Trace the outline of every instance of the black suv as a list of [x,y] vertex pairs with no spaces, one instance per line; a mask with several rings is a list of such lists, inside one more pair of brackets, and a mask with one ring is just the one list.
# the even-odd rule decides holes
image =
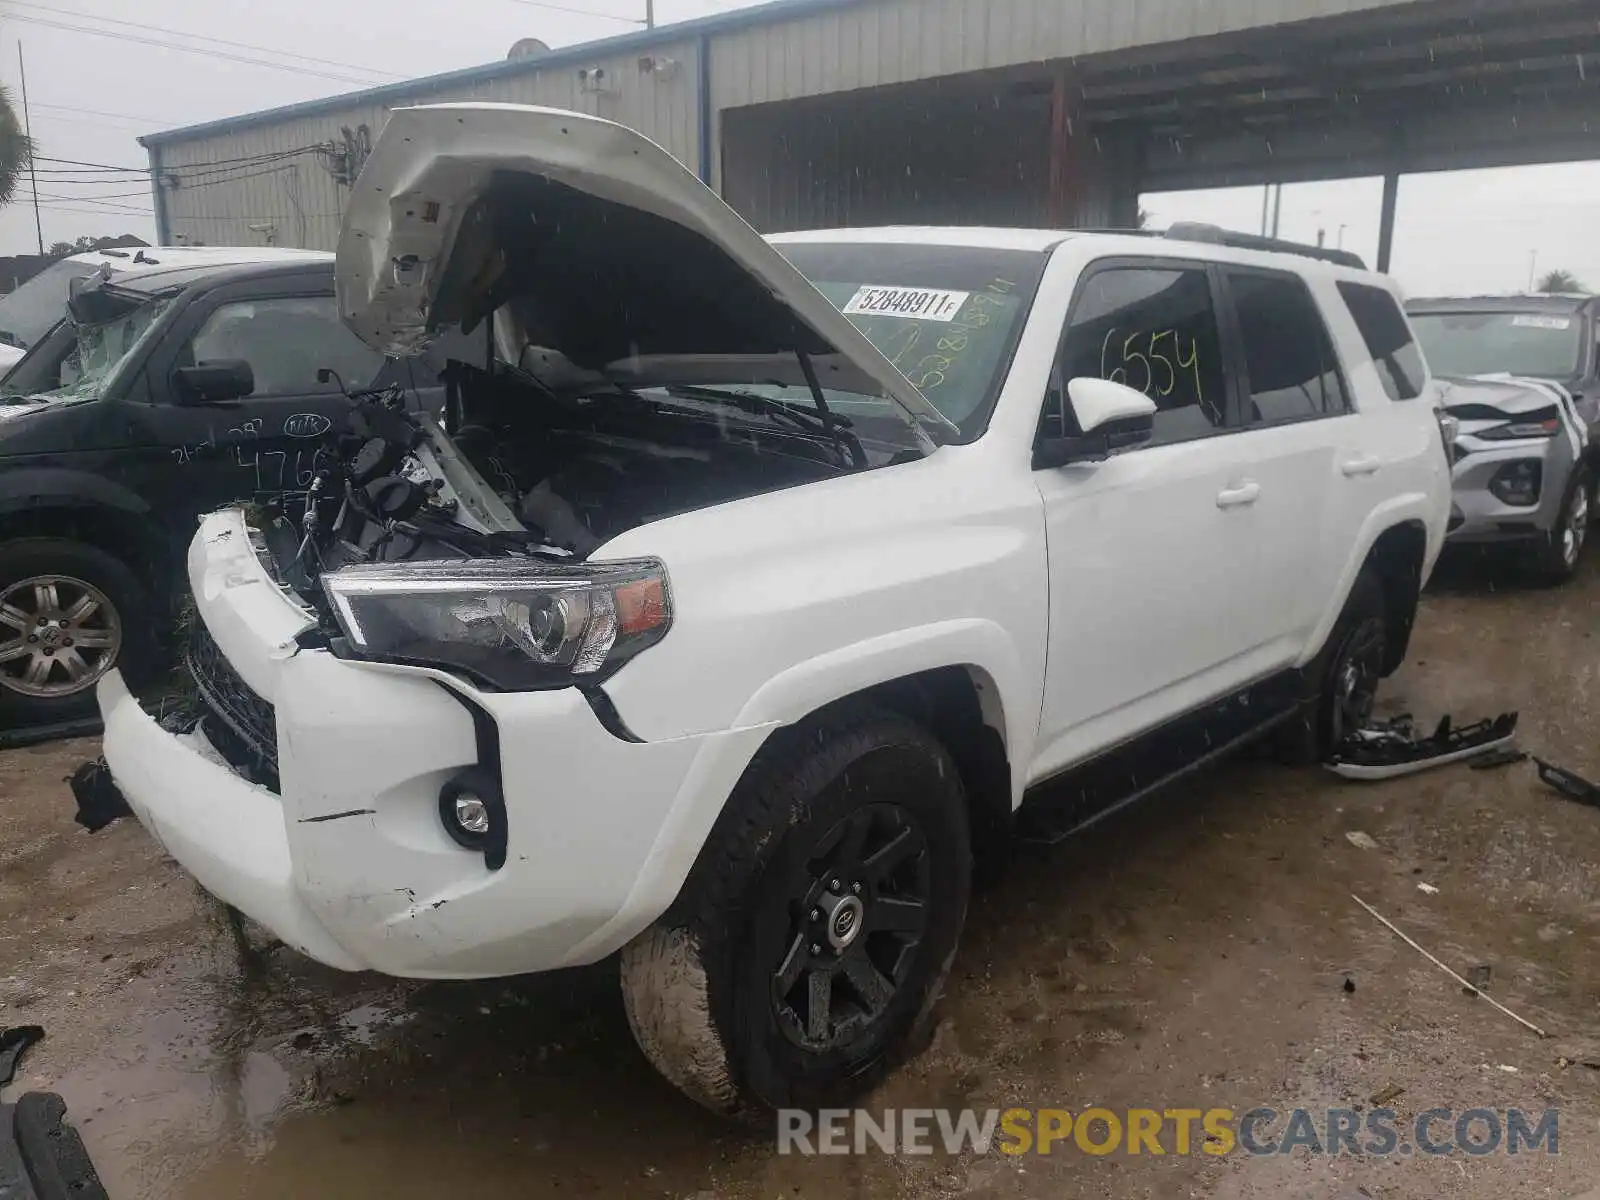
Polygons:
[[284,499],[290,506],[332,454],[351,407],[342,389],[378,386],[399,369],[416,404],[436,406],[443,400],[439,382],[422,360],[396,367],[368,348],[339,320],[334,297],[333,255],[198,266],[159,266],[77,281],[64,319],[0,383],[0,731],[93,714],[95,682],[114,664],[135,682],[151,676],[182,590],[183,556],[199,515],[233,501]]

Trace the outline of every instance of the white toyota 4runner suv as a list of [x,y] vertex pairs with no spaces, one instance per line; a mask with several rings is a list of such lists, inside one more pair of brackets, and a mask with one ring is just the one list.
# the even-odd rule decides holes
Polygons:
[[925,1028],[963,930],[973,869],[1017,833],[1058,838],[1198,764],[1266,733],[1313,759],[1367,714],[1377,681],[1399,664],[1450,513],[1450,471],[1432,389],[1389,281],[1335,255],[1243,248],[1199,226],[1169,237],[986,229],[861,229],[763,239],[661,149],[629,129],[575,112],[461,103],[394,112],[354,192],[338,255],[343,315],[374,348],[414,353],[436,332],[462,327],[495,354],[453,367],[445,419],[409,416],[389,396],[356,396],[342,465],[318,476],[304,521],[227,511],[206,517],[191,547],[193,708],[157,723],[112,671],[99,686],[110,769],[145,827],[207,889],[322,963],[407,977],[471,979],[588,964],[618,951],[631,1026],[649,1059],[696,1101],[734,1114],[837,1103],[877,1081]]

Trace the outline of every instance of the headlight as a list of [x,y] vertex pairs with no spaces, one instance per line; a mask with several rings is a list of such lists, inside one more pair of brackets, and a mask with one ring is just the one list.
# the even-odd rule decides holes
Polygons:
[[587,565],[541,564],[524,558],[356,565],[323,576],[323,586],[353,656],[458,671],[500,691],[551,688],[602,678],[664,636],[671,623],[671,603],[664,566],[652,560]]
[[1476,434],[1478,438],[1491,441],[1502,440],[1549,438],[1560,432],[1561,424],[1558,418],[1550,418],[1545,420],[1514,423],[1493,427]]

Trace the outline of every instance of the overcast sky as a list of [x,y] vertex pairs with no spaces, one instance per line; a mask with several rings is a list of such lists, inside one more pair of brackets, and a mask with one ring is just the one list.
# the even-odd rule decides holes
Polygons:
[[[541,7],[524,0],[461,0],[425,5],[409,0],[0,0],[0,78],[18,95],[17,42],[25,49],[34,134],[43,157],[143,168],[146,160],[134,137],[144,133],[498,60],[519,37],[536,36],[557,47],[638,29],[646,0],[555,0]],[[1394,271],[1413,295],[1526,289],[1531,274],[1561,267],[1600,288],[1600,163],[1405,178],[1401,193]],[[146,182],[67,174],[75,168],[48,163],[55,174],[39,181],[44,242],[129,232],[155,240]],[[1314,242],[1321,227],[1328,238],[1375,260],[1381,185],[1375,179],[1285,187],[1280,230],[1282,236]],[[1204,220],[1254,232],[1260,229],[1262,189],[1146,196],[1145,205],[1157,226],[1178,219]],[[35,249],[33,213],[25,195],[0,211],[0,254]],[[660,24],[747,6],[742,0],[655,0]],[[281,70],[238,60],[269,59],[296,70]],[[577,14],[572,9],[608,14],[615,19]]]

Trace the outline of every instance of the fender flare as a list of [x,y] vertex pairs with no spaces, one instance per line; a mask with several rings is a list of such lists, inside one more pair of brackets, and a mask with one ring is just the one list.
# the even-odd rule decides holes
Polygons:
[[1429,540],[1424,559],[1437,554],[1439,548],[1430,530],[1430,501],[1426,493],[1416,492],[1393,497],[1372,511],[1364,523],[1354,551],[1343,568],[1331,596],[1331,602],[1315,629],[1297,666],[1304,667],[1319,655],[1344,609],[1359,574],[1369,560],[1378,540],[1391,529],[1411,522],[1421,526]]
[[995,622],[980,618],[963,618],[895,631],[844,646],[793,665],[766,682],[746,702],[734,724],[735,728],[793,725],[827,705],[879,685],[941,668],[976,669],[987,675],[995,694],[981,697],[986,720],[998,726],[1010,761],[1013,804],[1020,798],[1037,731],[1043,684],[1029,685],[1021,654],[1011,636]]
[[62,467],[5,467],[0,463],[0,515],[42,508],[89,508],[110,509],[134,517],[148,517],[151,512],[150,505],[134,492],[102,476],[78,469]]

